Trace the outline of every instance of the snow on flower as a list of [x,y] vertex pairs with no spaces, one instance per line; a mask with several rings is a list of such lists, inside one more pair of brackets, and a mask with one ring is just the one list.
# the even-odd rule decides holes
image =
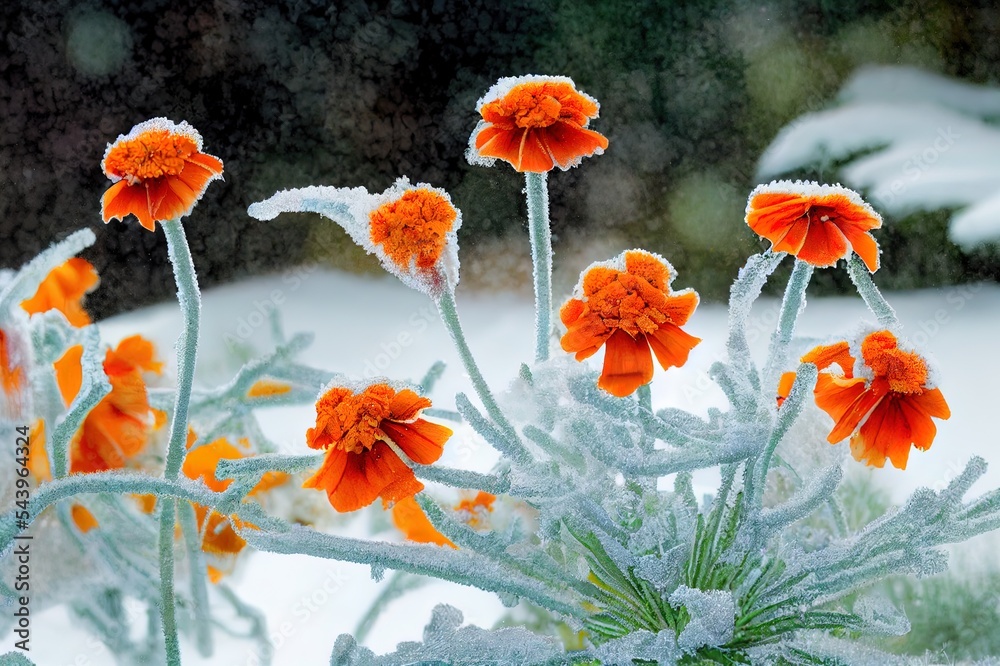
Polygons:
[[483,117],[471,135],[467,158],[473,164],[492,166],[497,158],[507,161],[519,172],[545,173],[556,167],[566,170],[579,164],[583,157],[602,154],[608,146],[608,139],[596,131],[586,128],[590,120],[599,117],[599,104],[593,98],[578,91],[570,78],[529,75],[502,78],[477,102],[477,109]]
[[134,126],[129,135],[120,135],[114,143],[108,145],[102,164],[103,171],[114,183],[102,196],[102,217],[105,223],[113,219],[123,219],[129,215],[135,215],[143,227],[151,231],[155,230],[155,222],[181,218],[188,215],[213,180],[222,178],[223,164],[220,159],[202,152],[202,136],[186,122],[175,123],[165,118],[155,118]]
[[881,227],[881,216],[855,192],[839,185],[821,185],[815,182],[795,181],[773,181],[757,186],[750,194],[746,210],[746,222],[755,233],[771,241],[773,251],[790,253],[805,262],[818,267],[833,266],[838,260],[848,258],[852,250],[863,260],[870,272],[874,273],[879,268],[879,247],[869,231]]
[[[123,339],[115,349],[108,349],[103,366],[112,390],[87,415],[82,426],[72,441],[70,469],[71,473],[89,473],[123,468],[128,460],[136,456],[145,448],[152,430],[160,424],[161,419],[150,406],[143,376],[143,372],[162,373],[162,363],[155,360],[155,349],[149,341],[137,335]],[[55,364],[57,382],[64,401],[68,406],[78,393],[82,383],[81,359],[83,350],[82,345],[74,345]]]
[[82,327],[92,323],[82,304],[82,300],[85,295],[95,289],[100,280],[92,264],[86,260],[78,257],[73,257],[51,271],[39,285],[35,295],[21,303],[21,307],[29,314],[36,314],[54,310],[61,311],[72,326]]
[[560,315],[568,330],[561,340],[562,349],[575,354],[578,361],[584,360],[606,345],[604,364],[598,385],[615,396],[625,397],[653,379],[653,365],[650,349],[664,369],[681,366],[686,362],[690,351],[701,340],[681,330],[697,306],[698,294],[690,288],[674,293],[669,286],[676,274],[670,263],[658,255],[641,250],[629,250],[608,262],[594,263],[583,272],[572,298],[563,305]]
[[921,450],[929,449],[937,432],[931,417],[945,419],[950,418],[950,410],[939,388],[933,386],[927,361],[915,352],[900,348],[896,336],[886,329],[867,334],[860,343],[860,357],[862,361],[859,367],[846,342],[818,347],[802,358],[802,362],[813,362],[822,370],[836,363],[841,369],[841,373],[820,372],[815,389],[816,404],[836,421],[828,437],[829,443],[837,443],[850,435],[851,452],[855,459],[876,467],[883,467],[887,458],[899,469],[905,469],[911,445]]
[[406,388],[396,388],[385,383],[373,383],[356,390],[342,386],[330,386],[316,402],[317,425],[306,432],[307,443],[311,448],[327,450],[320,469],[302,485],[326,491],[331,504],[337,511],[348,512],[367,506],[380,496],[384,502],[395,502],[418,493],[423,487],[407,464],[399,457],[389,443],[396,445],[413,461],[420,464],[431,464],[440,458],[445,443],[453,433],[449,428],[420,418],[421,411],[431,406],[431,401]]
[[404,176],[381,194],[371,194],[364,188],[310,187],[281,191],[264,201],[253,203],[247,211],[258,220],[269,220],[284,212],[317,212],[341,225],[358,245],[378,257],[384,268],[409,286],[436,298],[447,288],[454,289],[459,279],[459,268],[457,232],[461,225],[461,214],[446,191],[423,183],[413,184]]

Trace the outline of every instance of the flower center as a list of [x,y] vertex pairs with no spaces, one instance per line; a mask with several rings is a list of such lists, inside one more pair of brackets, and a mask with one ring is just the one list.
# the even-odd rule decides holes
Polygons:
[[349,453],[361,453],[372,448],[377,440],[386,438],[380,429],[381,422],[390,416],[390,403],[396,392],[392,388],[383,384],[377,384],[366,388],[361,394],[345,396],[333,409],[342,428],[339,439],[334,435],[334,445]]
[[517,93],[512,98],[514,109],[513,115],[515,124],[521,128],[541,128],[550,126],[559,120],[562,106],[557,99],[540,88],[526,83],[511,93]]
[[662,292],[656,289],[644,278],[605,267],[598,267],[590,270],[585,278],[584,289],[589,309],[599,316],[604,326],[610,329],[620,328],[634,337],[658,330],[660,324],[669,321],[668,315],[663,311],[666,299]]
[[105,173],[127,180],[131,184],[165,176],[174,176],[180,173],[184,167],[186,159],[197,151],[197,144],[189,137],[164,130],[150,130],[133,139],[122,141],[113,146],[105,160]]
[[926,388],[928,369],[925,361],[918,354],[898,349],[895,336],[890,331],[878,331],[867,336],[862,343],[862,354],[866,365],[870,367],[875,377],[884,377],[888,382],[890,389],[897,393],[907,394],[923,392]]
[[447,243],[447,233],[451,231],[457,218],[457,211],[447,198],[432,189],[422,188],[407,191],[397,200],[384,204],[370,214],[370,228],[371,238],[374,243],[382,246],[385,252],[395,264],[404,270],[409,270],[414,261],[417,268],[428,269],[435,266]]

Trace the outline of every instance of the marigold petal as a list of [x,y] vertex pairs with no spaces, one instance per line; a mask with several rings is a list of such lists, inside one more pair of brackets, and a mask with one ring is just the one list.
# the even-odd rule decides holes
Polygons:
[[395,525],[404,535],[408,540],[420,543],[429,543],[456,548],[455,544],[448,539],[435,528],[417,502],[413,497],[406,497],[394,503],[392,510],[392,518]]
[[814,391],[815,399],[817,406],[828,414],[835,421],[839,421],[844,414],[866,389],[866,381],[862,378],[851,378],[839,377],[826,373],[819,373]]
[[576,360],[581,361],[595,354],[611,335],[613,331],[603,324],[598,317],[587,317],[571,328],[564,334],[560,341],[563,350],[575,354]]
[[836,423],[828,438],[829,443],[836,443],[851,435],[862,421],[880,402],[884,398],[884,394],[873,390],[869,387],[860,394],[848,407]]
[[800,361],[804,363],[812,363],[821,371],[836,363],[840,368],[845,377],[852,378],[855,359],[851,355],[849,345],[846,340],[828,345],[821,345],[814,348],[801,357]]
[[413,461],[420,464],[430,464],[438,460],[442,456],[444,443],[451,437],[453,431],[447,427],[421,419],[407,423],[386,420],[381,423],[381,429]]
[[780,378],[776,392],[777,407],[781,407],[783,403],[787,398],[792,388],[797,375],[794,371],[783,372]]
[[907,399],[930,416],[945,419],[949,419],[951,415],[950,409],[944,397],[939,388],[934,388],[923,392],[907,396]]
[[901,409],[898,400],[887,399],[880,402],[873,410],[859,430],[852,438],[851,444],[852,452],[856,460],[865,461],[870,465],[880,467],[884,466],[884,461],[887,456],[896,468],[904,471],[907,463],[912,439],[911,428]]
[[145,183],[149,197],[151,213],[156,221],[175,220],[187,215],[191,210],[196,202],[196,198],[192,189],[175,177],[164,177],[159,179],[149,181]]
[[608,146],[608,139],[596,131],[583,128],[571,123],[563,122],[558,122],[550,126],[537,130],[541,141],[554,161],[561,169],[566,169],[580,162],[582,158],[591,156],[598,152],[603,152]]
[[841,225],[841,230],[850,243],[853,250],[862,260],[865,264],[869,271],[873,273],[877,271],[879,267],[879,248],[878,244],[870,234],[863,231],[852,225]]
[[71,511],[71,516],[74,523],[81,533],[86,533],[99,526],[97,519],[87,508],[79,504],[73,504]]
[[269,397],[286,394],[290,392],[293,387],[289,384],[266,379],[260,379],[253,384],[247,392],[247,398],[258,398]]
[[45,444],[45,422],[39,418],[32,426],[29,437],[27,468],[34,478],[39,482],[51,480],[51,471]]
[[825,222],[813,219],[809,224],[805,240],[801,247],[795,254],[801,260],[818,267],[832,266],[847,255],[848,247],[846,238],[837,225],[832,222]]
[[666,298],[664,303],[660,304],[658,308],[660,312],[667,316],[669,322],[677,326],[682,326],[686,324],[698,305],[700,300],[698,294],[693,291],[686,291],[671,295]]
[[586,305],[581,299],[570,299],[564,304],[560,310],[560,319],[565,326],[570,327],[581,317],[586,310]]
[[517,171],[522,172],[544,173],[550,171],[553,166],[553,159],[546,145],[543,141],[542,134],[537,130],[529,129],[523,133],[518,150],[517,161],[512,164]]
[[937,429],[931,418],[913,398],[915,396],[901,396],[895,401],[910,430],[910,436],[912,444],[921,450],[929,449],[937,433]]
[[303,488],[311,488],[322,489],[332,494],[337,490],[342,482],[348,462],[348,457],[360,454],[349,454],[339,449],[331,448],[327,453],[321,465],[314,474],[303,483]]
[[660,325],[656,330],[645,336],[661,367],[665,370],[671,367],[679,367],[685,364],[690,352],[701,340],[700,338],[690,335],[674,324],[666,323]]
[[[490,136],[481,143],[477,143],[477,150],[482,157],[500,159],[516,166],[519,162],[519,156],[523,139],[527,131],[519,128],[508,130],[501,130]],[[479,136],[483,136],[482,131]]]
[[389,406],[390,419],[393,421],[410,421],[416,418],[421,410],[431,407],[431,401],[425,397],[420,396],[414,391],[408,389],[404,389],[396,393],[392,399]]
[[599,387],[618,397],[625,397],[631,394],[640,386],[649,383],[653,376],[653,364],[648,342],[643,334],[634,338],[624,331],[617,328],[607,340],[603,369],[598,382]]
[[69,347],[63,355],[53,364],[57,383],[64,402],[68,407],[78,393],[82,385],[82,360],[83,346],[78,344]]
[[151,231],[155,231],[155,225],[149,195],[144,184],[131,185],[125,180],[121,180],[111,186],[102,197],[102,220],[107,223],[114,219],[124,220],[128,215],[134,215],[143,227]]

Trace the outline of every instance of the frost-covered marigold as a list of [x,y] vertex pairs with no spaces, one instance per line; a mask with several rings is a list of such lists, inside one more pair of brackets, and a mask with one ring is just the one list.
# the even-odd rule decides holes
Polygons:
[[[921,450],[929,449],[936,434],[936,427],[931,418],[949,419],[950,410],[939,388],[935,387],[927,361],[915,352],[900,348],[896,336],[888,330],[878,330],[865,335],[859,344],[862,363],[858,364],[847,342],[818,347],[803,357],[801,361],[815,363],[820,370],[828,370],[819,374],[815,390],[816,404],[835,420],[835,425],[828,437],[828,442],[837,443],[849,436],[852,455],[855,459],[876,467],[883,467],[887,458],[899,469],[905,469],[911,445]],[[842,369],[839,373],[830,368],[834,363]]]
[[330,386],[316,402],[316,426],[307,430],[306,439],[310,448],[326,450],[326,456],[320,468],[302,485],[326,491],[333,507],[341,513],[356,510],[370,504],[380,496],[384,502],[395,502],[421,491],[424,486],[388,443],[394,444],[416,463],[429,465],[440,458],[445,443],[453,433],[449,428],[420,418],[421,411],[431,406],[431,401],[407,388],[397,388],[385,383],[372,383],[355,390],[344,386]]
[[882,227],[881,216],[855,192],[839,185],[829,185],[803,181],[774,181],[765,185],[758,185],[750,194],[746,210],[746,222],[755,233],[771,241],[773,252],[786,252],[809,264],[819,267],[833,266],[838,260],[848,258],[852,250],[863,260],[870,272],[875,272],[879,266],[879,247],[869,231]]
[[[153,430],[161,425],[166,416],[151,409],[143,376],[145,372],[162,373],[162,363],[156,360],[152,343],[137,335],[123,339],[114,349],[108,349],[103,366],[112,390],[88,413],[70,448],[70,473],[89,473],[124,468],[128,460],[143,451]],[[64,401],[68,406],[78,393],[82,384],[82,346],[74,345],[55,364],[57,382]]]
[[155,231],[155,222],[181,218],[189,214],[211,181],[222,178],[223,164],[220,159],[202,152],[202,136],[186,122],[175,123],[165,118],[155,118],[134,126],[128,135],[120,135],[114,143],[108,145],[102,164],[103,171],[114,183],[102,196],[102,217],[105,223],[134,214],[143,227],[151,231]]
[[398,277],[406,284],[435,298],[441,295],[445,289],[454,289],[459,280],[459,265],[457,232],[461,225],[461,214],[446,191],[423,183],[412,184],[404,176],[381,194],[371,194],[364,188],[342,188],[315,186],[281,191],[266,200],[252,204],[247,212],[258,220],[269,220],[284,212],[316,212],[340,224],[358,245],[379,258],[384,268]]
[[501,78],[478,102],[476,108],[483,117],[471,135],[467,158],[473,164],[492,166],[496,159],[507,161],[519,172],[545,173],[556,167],[566,170],[579,164],[582,158],[602,153],[608,146],[608,139],[596,131],[587,128],[590,120],[598,117],[599,105],[596,100],[577,90],[573,81],[567,77],[529,76]]
[[73,257],[54,269],[43,279],[34,295],[21,303],[21,307],[29,314],[37,314],[53,310],[59,310],[73,326],[82,327],[92,323],[83,307],[82,300],[85,295],[95,289],[100,280],[92,264],[83,258]]
[[564,304],[559,315],[568,330],[561,340],[562,348],[582,360],[596,353],[601,346],[606,346],[603,369],[597,385],[618,397],[630,396],[639,386],[650,383],[653,376],[652,353],[664,369],[683,365],[687,360],[690,350],[701,341],[682,330],[699,301],[697,293],[691,289],[675,292],[669,286],[676,274],[671,265],[661,256],[642,250],[628,250],[611,261],[594,263],[583,272],[572,299]]

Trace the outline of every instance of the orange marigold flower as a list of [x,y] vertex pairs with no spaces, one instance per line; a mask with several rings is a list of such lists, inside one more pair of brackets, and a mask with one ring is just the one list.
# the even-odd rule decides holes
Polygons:
[[178,124],[164,118],[156,118],[136,125],[128,135],[120,135],[114,144],[109,144],[102,162],[103,171],[114,183],[102,196],[102,217],[105,222],[135,215],[143,227],[151,231],[155,230],[155,222],[181,218],[189,214],[211,181],[222,178],[223,162],[216,157],[202,153],[202,138],[194,128],[184,121]]
[[396,444],[412,461],[428,465],[441,457],[444,444],[453,432],[448,428],[419,418],[421,410],[431,406],[431,401],[408,389],[398,390],[384,383],[375,383],[356,393],[347,387],[330,387],[316,403],[317,425],[307,431],[306,440],[311,448],[327,450],[323,465],[302,486],[326,491],[332,506],[343,513],[369,505],[379,496],[386,502],[395,502],[418,493],[424,487],[388,443]]
[[860,349],[865,376],[853,376],[854,356],[844,357],[845,342],[818,349],[805,356],[827,360],[836,354],[841,358],[837,363],[842,369],[842,373],[820,372],[815,390],[816,403],[836,421],[827,440],[835,444],[850,435],[852,454],[856,460],[865,462],[870,466],[883,467],[887,458],[899,469],[905,469],[911,444],[922,451],[929,448],[936,434],[936,427],[931,418],[949,419],[950,410],[940,390],[931,384],[927,362],[916,353],[899,348],[897,339],[890,331],[882,330],[868,334],[861,342]]
[[[29,472],[36,482],[39,483],[51,480],[51,471],[48,456],[45,445],[45,433],[44,422],[40,419],[33,424],[30,432],[27,465]],[[79,504],[73,504],[71,508],[71,517],[77,527],[83,534],[99,526],[98,521],[87,508]]]
[[560,340],[564,351],[575,353],[577,361],[588,358],[606,344],[603,370],[597,385],[616,396],[625,397],[653,379],[653,367],[650,347],[663,369],[684,365],[691,349],[701,341],[681,329],[697,306],[698,294],[690,289],[674,293],[669,286],[676,272],[663,257],[641,250],[629,250],[610,261],[593,264],[584,271],[573,298],[565,303],[559,314],[568,331]]
[[466,521],[471,527],[476,528],[481,527],[484,523],[485,516],[493,511],[493,504],[496,499],[496,495],[483,491],[479,491],[474,497],[463,497],[453,509],[457,512],[468,514]]
[[74,504],[71,508],[71,516],[73,521],[77,527],[82,533],[86,533],[99,526],[97,519],[87,508],[79,504]]
[[418,503],[413,497],[405,497],[395,502],[392,509],[392,521],[408,540],[420,543],[429,543],[456,548],[458,547],[435,528]]
[[[214,492],[223,492],[232,483],[232,479],[220,479],[215,475],[219,460],[244,458],[249,451],[249,445],[245,439],[241,441],[242,450],[223,437],[210,443],[191,449],[186,455],[182,468],[183,474],[193,480],[200,480]],[[194,504],[198,529],[202,536],[202,551],[220,557],[233,557],[243,550],[247,542],[236,532],[236,527],[254,527],[232,516],[227,517],[199,504]],[[248,495],[256,495],[288,481],[288,475],[280,472],[267,472]],[[225,571],[218,567],[209,567],[210,580],[217,583]],[[193,431],[189,430],[188,445],[189,449],[196,439]]]
[[440,191],[428,186],[405,190],[400,197],[390,200],[369,214],[371,239],[400,270],[409,271],[414,268],[424,271],[434,269],[447,245],[449,233],[453,231],[458,214],[450,199]]
[[825,267],[834,265],[838,260],[847,258],[852,250],[863,260],[871,273],[879,268],[879,247],[869,231],[881,227],[881,216],[855,192],[839,185],[821,185],[815,182],[791,181],[775,181],[765,185],[758,185],[750,195],[746,210],[746,222],[755,233],[771,241],[773,251],[789,253],[814,266]]
[[74,257],[52,270],[40,284],[35,294],[21,303],[21,307],[30,314],[42,313],[54,309],[62,312],[73,326],[82,327],[92,323],[81,303],[84,295],[94,290],[99,282],[99,278],[92,264],[85,259]]
[[478,101],[477,108],[482,118],[472,135],[467,155],[470,162],[490,166],[497,158],[507,161],[519,172],[546,173],[556,166],[564,170],[580,164],[583,157],[602,154],[608,146],[608,139],[596,131],[586,128],[590,120],[598,117],[599,105],[596,100],[576,90],[573,80],[565,77],[524,76],[502,78]]
[[[109,349],[106,354],[103,368],[112,390],[91,410],[71,444],[70,472],[75,473],[88,473],[123,468],[128,460],[143,450],[157,422],[156,414],[149,404],[143,373],[148,372],[160,374],[163,364],[155,360],[155,351],[151,342],[137,335],[122,340],[115,349]],[[57,382],[65,404],[70,404],[80,389],[82,382],[82,346],[77,345],[70,348],[55,364]]]

